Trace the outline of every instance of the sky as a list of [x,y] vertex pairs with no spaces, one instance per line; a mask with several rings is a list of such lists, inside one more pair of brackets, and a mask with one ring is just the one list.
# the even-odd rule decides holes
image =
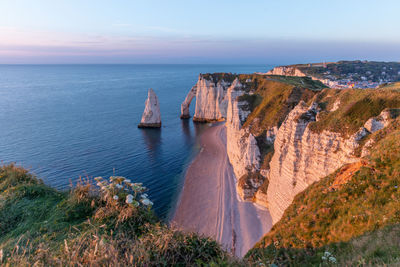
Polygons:
[[204,0],[198,1],[188,0],[0,0],[0,64],[57,64],[90,63],[167,63],[178,64],[182,63],[205,64],[281,64],[315,62],[359,59],[364,60],[400,61],[400,1],[396,0],[248,0]]

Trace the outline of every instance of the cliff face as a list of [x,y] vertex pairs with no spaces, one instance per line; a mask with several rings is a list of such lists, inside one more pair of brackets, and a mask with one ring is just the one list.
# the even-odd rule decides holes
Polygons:
[[226,97],[228,88],[231,84],[233,75],[223,75],[215,77],[212,75],[204,75],[200,74],[196,85],[192,87],[181,106],[181,118],[190,118],[189,109],[190,104],[194,97],[196,97],[195,112],[193,119],[195,121],[203,122],[212,121],[220,121],[226,119],[227,101]]
[[300,102],[289,114],[279,129],[274,144],[274,154],[271,160],[269,176],[268,175],[269,184],[267,194],[267,200],[269,209],[274,223],[278,221],[287,207],[290,205],[295,195],[307,188],[310,184],[331,173],[346,163],[357,161],[358,159],[351,154],[358,145],[356,135],[348,139],[342,138],[340,134],[327,131],[320,133],[314,133],[307,127],[309,123],[315,121],[318,111],[316,103],[308,107],[304,102]]
[[[232,82],[199,78],[196,95],[200,100],[196,107],[195,119],[200,120],[215,120],[226,117],[227,141],[227,153],[234,170],[237,182],[237,191],[242,199],[252,201],[269,208],[274,223],[278,221],[295,196],[313,183],[330,174],[345,164],[359,161],[360,157],[368,154],[368,147],[373,146],[373,141],[367,139],[370,134],[388,125],[393,110],[386,109],[400,106],[399,94],[387,91],[361,90],[343,90],[325,89],[321,82],[315,81],[308,77],[291,77],[260,75],[237,75]],[[302,75],[294,70],[281,69],[280,74],[293,74]]]
[[[273,143],[278,130],[278,126],[292,108],[303,98],[307,99],[313,95],[311,92],[287,83],[261,75],[237,75],[234,81],[228,77],[218,79],[212,76],[200,75],[198,82],[191,90],[182,106],[182,111],[186,112],[188,100],[196,93],[196,111],[194,121],[211,121],[226,118],[227,140],[227,153],[235,174],[237,182],[237,192],[242,199],[256,202],[261,205],[266,206],[266,191],[268,182],[266,178],[270,168],[261,165],[269,160],[273,152]],[[296,82],[300,85],[312,82],[310,78],[299,78]],[[270,112],[273,119],[265,122],[263,117]],[[255,109],[264,96],[267,100]],[[188,113],[183,113],[184,114],[186,118]],[[250,113],[254,116],[249,118]],[[263,160],[267,156],[268,160]],[[226,90],[227,85],[230,85]]]
[[289,66],[279,66],[281,67],[276,67],[266,73],[269,75],[275,75],[292,76],[296,76],[301,77],[308,76],[302,72],[302,71],[295,67]]
[[309,75],[300,69],[294,66],[279,66],[274,68],[266,73],[268,75],[281,75],[286,76],[309,77],[314,80],[322,82],[324,84],[329,87],[337,85],[328,79],[320,78],[319,78],[312,75]]
[[[246,129],[242,128],[243,124],[250,112],[247,101],[240,101],[238,98],[246,93],[243,86],[237,78],[229,88],[227,94],[227,101],[228,101],[226,125],[227,133],[227,150],[228,156],[233,168],[236,178],[238,179],[248,172],[253,172],[259,170],[260,156],[260,152],[255,137]],[[249,192],[245,188],[238,186],[238,192],[242,199],[246,199],[252,196],[253,192]],[[253,184],[252,188],[258,188],[261,184],[257,181],[251,181]]]

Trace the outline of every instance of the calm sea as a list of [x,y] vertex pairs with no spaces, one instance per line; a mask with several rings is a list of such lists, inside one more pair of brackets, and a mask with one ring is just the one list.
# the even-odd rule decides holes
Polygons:
[[[167,218],[175,205],[184,181],[184,171],[199,149],[196,137],[209,125],[205,124],[195,124],[190,120],[179,120],[180,105],[189,89],[195,84],[199,73],[216,72],[248,73],[266,71],[274,66],[268,65],[0,65],[0,160],[4,163],[14,162],[29,169],[48,184],[64,191],[81,177],[109,176],[113,174],[124,176],[136,182],[143,182],[149,189],[150,198],[155,202],[154,208],[161,217]],[[149,87],[154,89],[160,101],[163,128],[160,130],[137,129],[144,107],[144,103]],[[191,115],[195,108],[192,104]]]

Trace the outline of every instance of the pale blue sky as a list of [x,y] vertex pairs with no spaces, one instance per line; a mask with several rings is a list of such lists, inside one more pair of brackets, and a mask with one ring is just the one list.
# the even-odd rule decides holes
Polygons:
[[218,0],[210,1],[146,0],[140,1],[122,0],[0,0],[0,63],[271,63],[276,64],[315,61],[326,61],[343,59],[400,60],[400,1],[390,0],[349,0],[345,1],[307,0],[300,1],[282,0],[269,1],[265,0],[232,1]]

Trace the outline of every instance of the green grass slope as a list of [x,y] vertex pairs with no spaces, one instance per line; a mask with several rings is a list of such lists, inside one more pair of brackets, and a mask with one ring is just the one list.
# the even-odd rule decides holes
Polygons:
[[106,198],[103,193],[97,191],[89,184],[81,184],[69,192],[59,192],[45,185],[38,179],[23,169],[12,165],[0,166],[0,265],[11,266],[152,266],[184,266],[225,265],[234,263],[215,241],[195,234],[187,234],[171,229],[166,225],[158,220],[151,210],[141,205],[137,207],[128,204],[123,201],[116,201],[111,198]]
[[[400,108],[400,91],[387,87],[388,88],[374,89],[345,89],[343,90],[327,89],[318,94],[316,100],[322,110],[319,115],[318,121],[310,123],[310,129],[314,132],[321,132],[324,130],[341,133],[344,137],[348,137],[356,132],[369,118],[377,116],[386,108]],[[338,109],[334,111],[330,111],[333,107],[335,102],[339,104]]]

